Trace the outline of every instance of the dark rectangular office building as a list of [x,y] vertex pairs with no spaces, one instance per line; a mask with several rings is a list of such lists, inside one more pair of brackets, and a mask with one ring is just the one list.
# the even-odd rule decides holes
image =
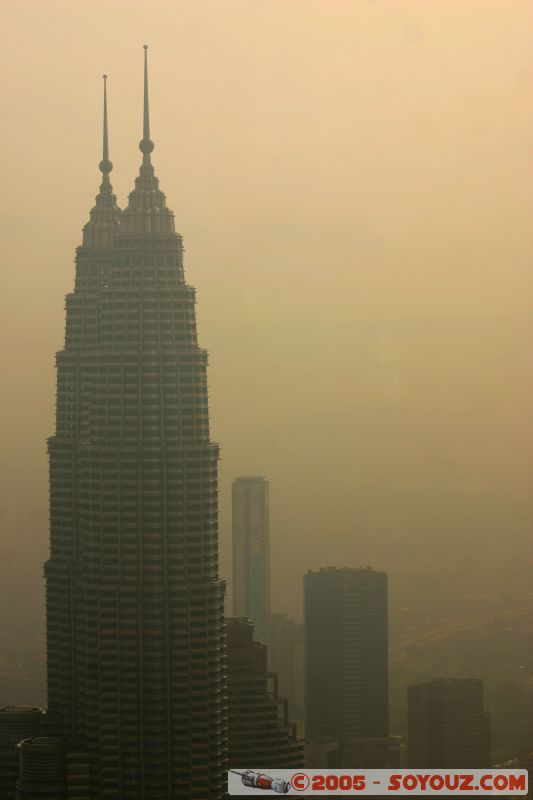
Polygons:
[[478,679],[441,679],[408,687],[408,763],[410,767],[423,768],[486,768],[491,766],[490,715],[484,710],[483,681]]
[[341,762],[343,747],[362,737],[386,737],[388,733],[388,643],[387,574],[368,568],[323,568],[315,572],[310,571],[304,576],[306,679],[306,739],[312,743],[338,742]]

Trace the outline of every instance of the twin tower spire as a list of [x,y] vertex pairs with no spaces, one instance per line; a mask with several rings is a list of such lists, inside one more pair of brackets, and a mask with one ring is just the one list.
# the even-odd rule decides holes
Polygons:
[[[149,99],[148,78],[148,69],[147,54],[148,46],[144,44],[144,94],[143,117],[143,138],[139,144],[139,148],[143,154],[148,155],[154,150],[154,144],[150,139]],[[109,175],[113,167],[112,163],[109,159],[108,116],[107,105],[107,75],[103,74],[104,88],[103,123],[103,153],[102,160],[99,165],[100,171],[105,175]]]
[[102,159],[98,167],[103,175],[99,193],[96,198],[95,205],[90,212],[90,219],[83,229],[83,247],[107,248],[111,246],[116,235],[143,235],[174,234],[174,215],[166,206],[166,197],[159,189],[159,181],[155,176],[150,156],[154,148],[150,135],[147,47],[144,44],[144,92],[143,115],[143,137],[138,146],[144,156],[139,175],[135,181],[135,189],[130,193],[128,205],[123,211],[118,207],[109,176],[113,168],[109,155],[108,115],[107,104],[107,75],[103,75],[104,85],[103,116],[103,138]]

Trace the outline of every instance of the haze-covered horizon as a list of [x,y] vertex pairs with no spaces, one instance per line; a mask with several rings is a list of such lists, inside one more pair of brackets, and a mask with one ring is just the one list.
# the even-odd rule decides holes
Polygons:
[[63,346],[64,296],[73,287],[73,257],[100,181],[102,72],[109,75],[111,181],[122,208],[141,163],[142,43],[150,45],[153,163],[186,244],[185,278],[197,289],[200,344],[208,350],[212,437],[221,444],[221,542],[223,574],[230,576],[230,484],[238,474],[265,474],[271,483],[272,607],[300,617],[302,572],[327,564],[355,566],[370,563],[389,572],[393,597],[429,598],[440,566],[443,591],[458,591],[470,569],[475,593],[501,592],[494,579],[498,562],[517,563],[517,593],[532,579],[532,272],[533,8],[526,0],[456,3],[445,0],[259,1],[125,3],[5,0],[0,11],[3,28],[3,192],[2,206],[3,432],[0,561],[0,626],[16,636],[43,639],[42,568],[48,545],[46,438],[53,432],[54,353]]

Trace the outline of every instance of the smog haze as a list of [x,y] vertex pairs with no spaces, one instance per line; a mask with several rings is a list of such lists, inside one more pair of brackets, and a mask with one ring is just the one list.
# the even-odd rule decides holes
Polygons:
[[[73,288],[75,251],[99,186],[101,149],[101,73],[108,73],[111,181],[122,208],[138,171],[142,99],[140,46],[150,44],[153,161],[185,245],[185,275],[197,291],[200,344],[208,350],[211,437],[221,445],[220,522],[223,575],[231,577],[231,482],[237,475],[267,475],[271,487],[272,609],[301,618],[302,573],[326,565],[373,565],[390,573],[391,604],[419,608],[441,599],[434,623],[489,595],[510,606],[524,604],[533,574],[532,216],[533,212],[533,8],[527,0],[334,0],[216,0],[140,3],[5,0],[0,11],[3,35],[2,351],[3,407],[0,566],[0,670],[6,675],[1,700],[44,703],[44,621],[42,567],[48,552],[48,485],[46,440],[54,430],[54,353],[62,348],[65,294]],[[39,696],[15,698],[17,663],[30,653],[34,662],[27,685]]]

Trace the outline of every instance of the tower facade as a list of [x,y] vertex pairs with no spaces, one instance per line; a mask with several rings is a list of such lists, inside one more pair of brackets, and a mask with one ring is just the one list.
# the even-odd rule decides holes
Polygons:
[[232,491],[233,598],[235,616],[249,617],[254,625],[254,635],[257,640],[268,644],[270,628],[270,576],[269,557],[270,553],[269,534],[269,483],[263,476],[248,476],[234,479]]
[[482,679],[441,679],[408,687],[408,764],[413,767],[428,768],[486,768],[491,766],[490,718],[484,709],[484,693]]
[[296,726],[289,722],[287,699],[278,696],[277,675],[267,670],[267,655],[265,643],[254,641],[252,622],[246,618],[227,618],[228,661],[228,725],[229,738],[228,763],[230,768],[296,768],[304,765],[304,741],[297,736]]
[[65,749],[64,740],[60,737],[40,737],[25,738],[16,746],[20,754],[20,776],[17,782],[17,800],[67,800]]
[[338,743],[341,766],[350,766],[343,762],[343,751],[361,737],[386,737],[388,733],[388,642],[387,575],[368,568],[352,569],[324,568],[304,575],[306,706],[306,740],[316,744]]
[[5,800],[16,800],[16,783],[19,776],[19,751],[16,745],[24,738],[38,736],[44,715],[43,709],[29,706],[7,706],[0,709],[0,799]]
[[109,179],[111,169],[107,141],[107,109],[104,101],[104,153],[100,166],[103,182],[76,256],[75,290],[67,296],[65,348],[57,354],[57,410],[55,435],[49,440],[51,537],[50,558],[46,565],[49,713],[60,720],[69,748],[88,755],[91,798],[131,800],[221,799],[226,776],[224,584],[218,573],[218,446],[210,441],[207,387],[207,352],[198,346],[195,315],[195,290],[184,281],[183,245],[152,167],[146,56],[145,52],[142,164],[126,209],[118,210]]
[[278,687],[281,695],[287,698],[289,702],[289,711],[291,719],[295,721],[303,720],[304,716],[305,659],[304,636],[304,624],[289,618],[285,613],[271,613],[270,637],[268,652],[270,669],[278,675]]

